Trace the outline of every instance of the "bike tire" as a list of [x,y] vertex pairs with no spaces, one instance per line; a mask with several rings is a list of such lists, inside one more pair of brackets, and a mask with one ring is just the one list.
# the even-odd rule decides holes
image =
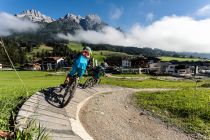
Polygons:
[[69,85],[68,86],[64,94],[66,94],[65,97],[64,97],[62,102],[61,105],[62,108],[66,106],[71,100],[74,96],[77,86],[78,82],[76,78],[74,78],[74,81]]
[[102,83],[101,82],[101,79],[99,79],[97,83],[98,84]]
[[95,80],[91,77],[92,78],[87,79],[83,86],[83,88],[92,87],[93,85],[93,81]]

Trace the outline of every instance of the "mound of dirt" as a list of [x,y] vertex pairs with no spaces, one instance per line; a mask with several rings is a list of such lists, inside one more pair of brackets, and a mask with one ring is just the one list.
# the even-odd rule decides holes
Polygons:
[[126,91],[121,91],[113,93],[96,95],[96,96],[89,100],[87,104],[81,109],[80,114],[80,120],[88,133],[96,140],[159,140],[191,140],[192,138],[174,128],[168,127],[163,123],[159,120],[152,117],[136,109],[131,103],[131,97],[132,93],[128,90],[124,90]]

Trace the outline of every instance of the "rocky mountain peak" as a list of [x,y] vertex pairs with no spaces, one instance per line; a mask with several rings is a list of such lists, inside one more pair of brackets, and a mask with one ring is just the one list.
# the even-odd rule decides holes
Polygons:
[[97,23],[100,24],[102,22],[100,17],[98,15],[94,14],[90,14],[85,17],[86,20],[95,24]]
[[82,17],[78,15],[79,16],[69,13],[67,14],[62,18],[59,19],[63,20],[67,19],[65,20],[72,20],[78,23],[80,23],[80,21],[82,18]]
[[37,22],[50,23],[54,21],[56,21],[50,17],[43,14],[39,11],[35,10],[31,9],[33,10],[28,10],[24,11],[19,14],[16,14],[15,16],[22,19],[27,20],[34,22]]

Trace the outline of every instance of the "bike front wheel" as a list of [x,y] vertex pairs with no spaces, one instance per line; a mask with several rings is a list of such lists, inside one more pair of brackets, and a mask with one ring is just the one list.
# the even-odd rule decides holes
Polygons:
[[74,96],[77,86],[78,83],[76,77],[73,82],[71,84],[67,85],[66,90],[65,88],[63,99],[61,103],[61,107],[65,107],[70,101]]

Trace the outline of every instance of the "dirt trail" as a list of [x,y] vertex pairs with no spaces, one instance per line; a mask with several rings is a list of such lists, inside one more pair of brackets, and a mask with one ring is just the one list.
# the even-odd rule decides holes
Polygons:
[[141,114],[140,111],[131,105],[131,94],[132,94],[130,90],[124,90],[126,91],[121,91],[113,93],[96,95],[94,98],[90,99],[88,103],[81,109],[80,114],[80,119],[88,133],[96,140],[159,140],[191,140],[192,138],[182,133],[174,128],[169,128],[163,123],[159,120],[147,115]]

